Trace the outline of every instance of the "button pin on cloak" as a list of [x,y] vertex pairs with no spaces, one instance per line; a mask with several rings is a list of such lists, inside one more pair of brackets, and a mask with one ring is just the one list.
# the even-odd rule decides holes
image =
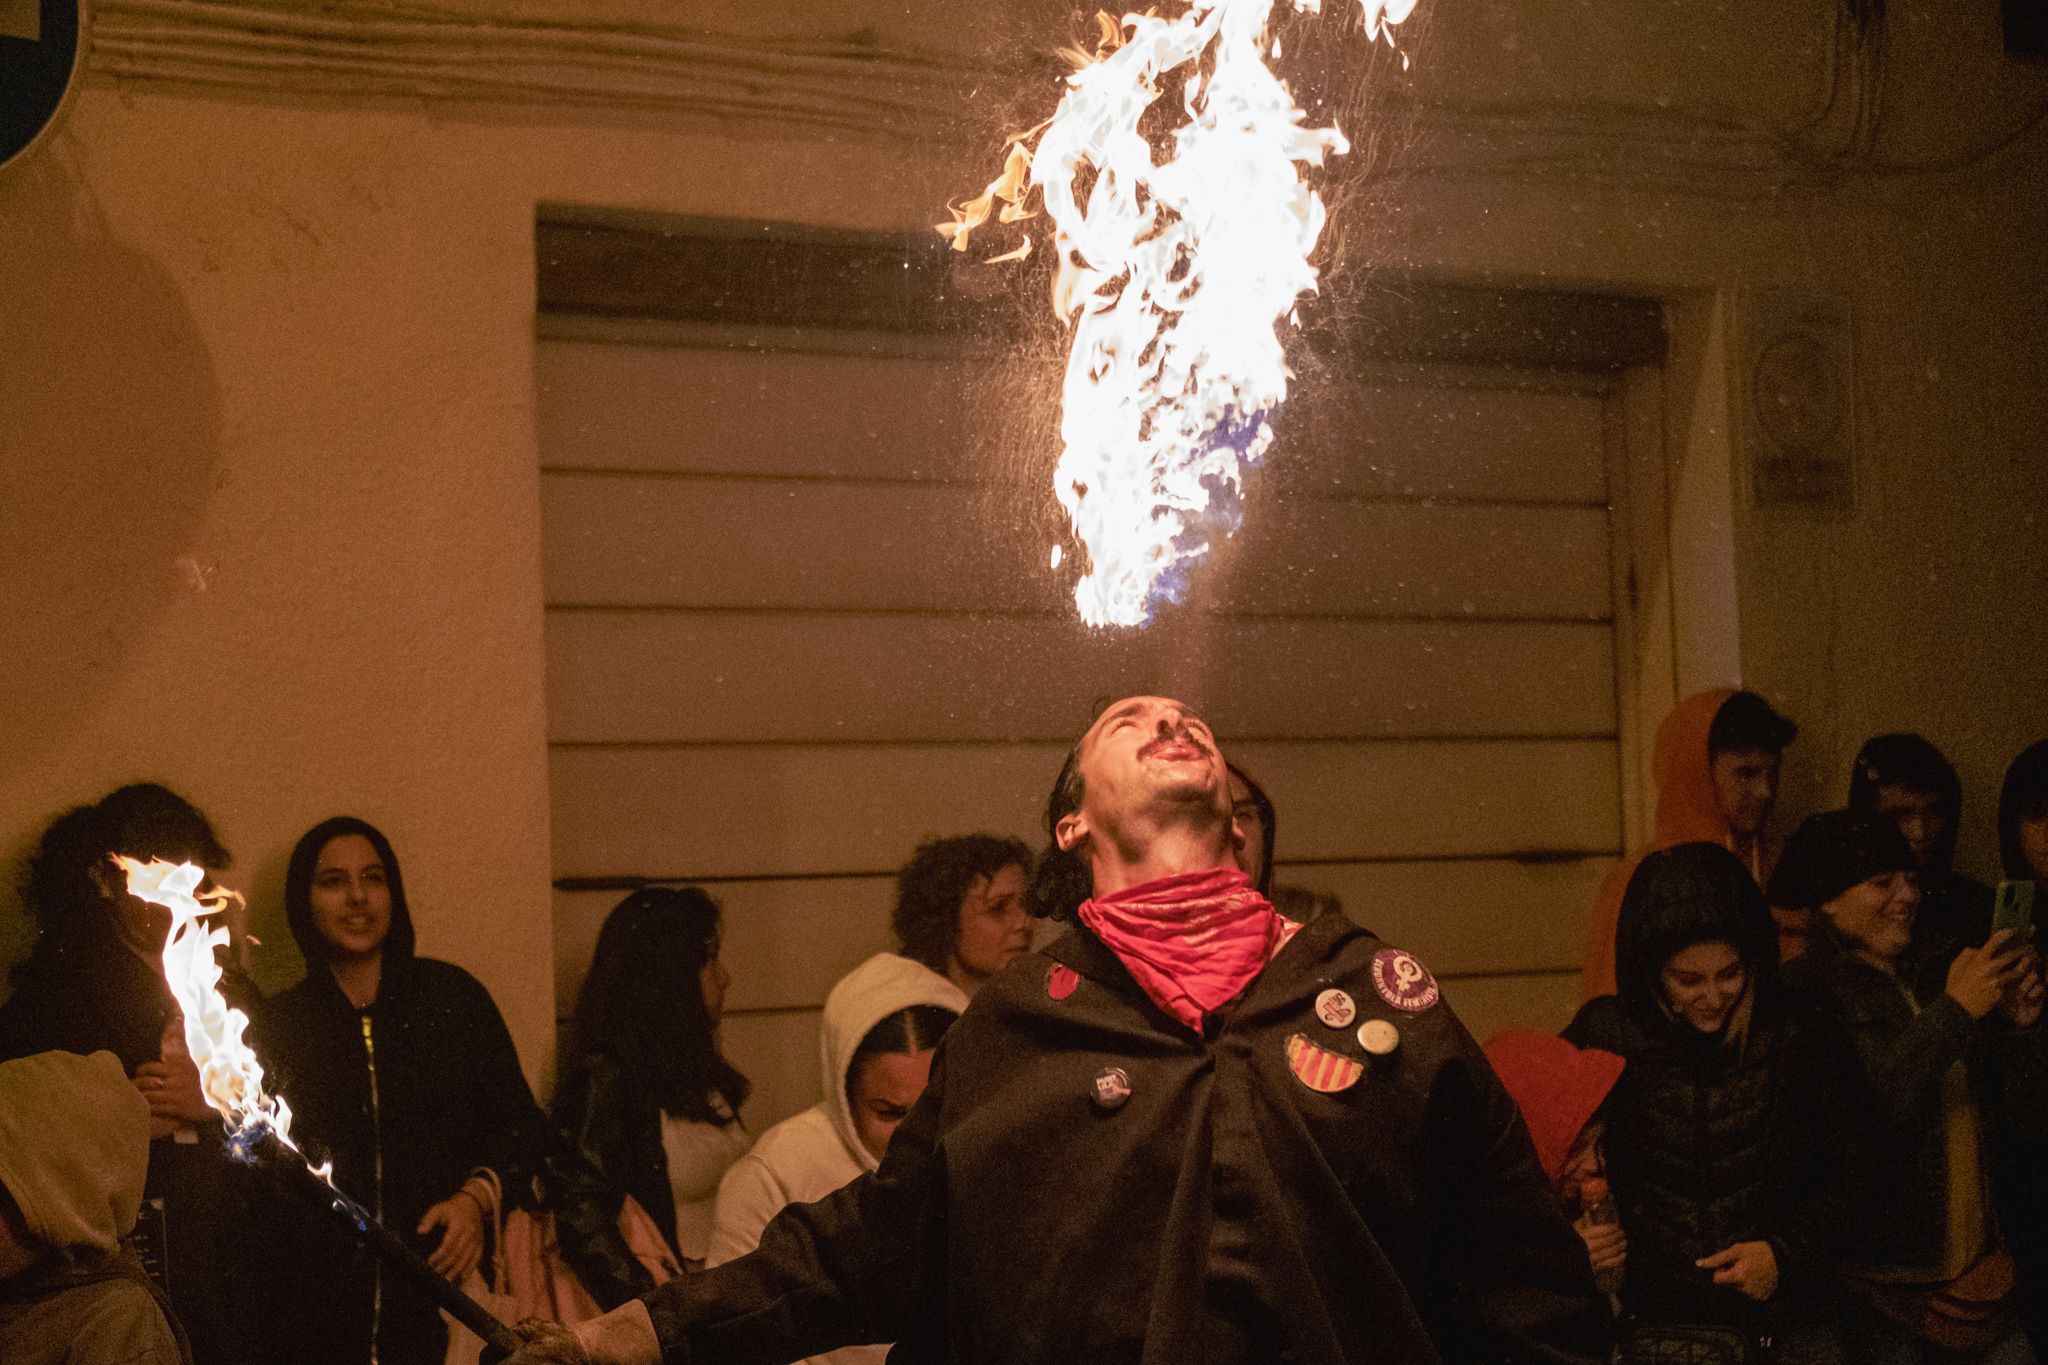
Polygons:
[[1128,1075],[1121,1067],[1107,1066],[1096,1073],[1091,1086],[1091,1097],[1095,1105],[1102,1111],[1111,1112],[1121,1108],[1131,1096],[1132,1088]]

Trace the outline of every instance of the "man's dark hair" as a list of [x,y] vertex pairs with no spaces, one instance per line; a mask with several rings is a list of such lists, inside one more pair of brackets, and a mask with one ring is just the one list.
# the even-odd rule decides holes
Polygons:
[[1949,872],[1960,831],[1961,784],[1953,766],[1934,744],[1915,733],[1894,733],[1874,737],[1862,746],[1852,764],[1847,806],[1852,811],[1876,812],[1882,788],[1891,786],[1932,797],[1947,827],[1943,837],[1929,853],[1923,872]]
[[1056,831],[1061,820],[1080,809],[1086,792],[1080,766],[1082,740],[1077,740],[1066,756],[1045,805],[1044,824],[1049,844],[1038,860],[1026,900],[1033,916],[1059,921],[1073,921],[1079,908],[1092,894],[1092,874],[1079,855],[1060,848]]
[[955,1011],[939,1005],[923,1004],[900,1009],[880,1020],[864,1036],[849,1059],[842,1083],[850,1099],[853,1081],[863,1061],[870,1056],[893,1053],[914,1053],[934,1049],[958,1016]]
[[45,830],[28,861],[21,883],[22,900],[34,919],[44,941],[86,936],[98,914],[100,896],[91,870],[111,852],[112,842],[97,806],[85,804],[59,815]]
[[749,1082],[721,1054],[703,998],[700,971],[720,951],[721,906],[700,888],[643,887],[627,896],[607,915],[577,1001],[575,1044],[580,1053],[609,1052],[660,1109],[676,1118],[722,1124],[730,1119],[710,1102],[715,1092],[735,1114],[750,1092]]
[[1261,822],[1262,834],[1261,874],[1257,888],[1262,895],[1271,896],[1274,872],[1273,857],[1277,835],[1276,813],[1272,801],[1261,785],[1239,766],[1225,760],[1229,774],[1243,784]]
[[93,804],[76,807],[57,817],[45,830],[27,864],[21,883],[22,900],[41,931],[37,951],[71,941],[93,941],[116,928],[93,874],[116,852],[147,862],[153,858],[192,862],[212,872],[226,870],[232,860],[205,815],[184,798],[160,784],[142,783],[122,787]]
[[973,882],[992,877],[1014,865],[1029,875],[1033,861],[1030,849],[1021,840],[989,834],[974,834],[933,840],[921,843],[899,873],[892,925],[903,954],[944,975],[958,941],[960,908]]
[[1780,753],[1793,742],[1798,732],[1797,724],[1776,711],[1765,698],[1754,692],[1739,691],[1732,694],[1717,711],[1709,729],[1708,748],[1710,757],[1732,751],[1760,751]]
[[232,859],[203,812],[179,794],[157,783],[137,783],[117,789],[98,803],[112,837],[117,841],[116,851],[146,862],[153,858],[194,863],[213,873],[229,868]]

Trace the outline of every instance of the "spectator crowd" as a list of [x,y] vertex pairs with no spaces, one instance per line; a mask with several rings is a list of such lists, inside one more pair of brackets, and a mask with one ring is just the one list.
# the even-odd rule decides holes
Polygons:
[[[1091,725],[1054,783],[1043,851],[991,833],[935,838],[911,851],[896,880],[894,943],[834,985],[821,1013],[818,1104],[757,1134],[741,1120],[750,1082],[720,1050],[722,906],[703,886],[642,885],[609,912],[580,991],[551,1107],[537,1102],[489,992],[462,968],[417,953],[398,838],[349,815],[315,824],[291,852],[283,906],[306,976],[266,998],[227,953],[223,992],[251,1017],[250,1040],[335,1185],[412,1243],[437,1274],[574,1326],[555,1360],[728,1359],[884,1360],[999,1360],[1105,1342],[1094,1360],[1649,1361],[2028,1365],[2048,1357],[2048,1051],[2032,911],[2048,871],[2048,740],[2012,761],[1996,805],[1998,888],[1955,869],[1963,790],[1942,752],[1914,733],[1874,737],[1854,756],[1844,803],[1773,834],[1781,760],[1799,730],[1757,693],[1721,688],[1682,700],[1657,732],[1654,838],[1619,862],[1588,910],[1584,1005],[1560,1035],[1518,1029],[1473,1046],[1419,961],[1367,933],[1373,913],[1275,883],[1276,806],[1178,703],[1135,698]],[[476,1355],[420,1286],[361,1249],[332,1212],[289,1197],[233,1156],[204,1097],[159,960],[167,915],[128,893],[113,855],[191,862],[222,879],[232,860],[206,815],[167,787],[143,782],[61,814],[44,830],[21,880],[38,935],[0,1012],[0,1361],[432,1365]],[[1147,774],[1173,763],[1215,772],[1172,788],[1202,818],[1157,818]],[[1089,1103],[1072,1116],[1040,1089],[1072,1057],[1086,1063]],[[1386,1116],[1340,1108],[1384,1080]],[[1016,1315],[998,1347],[973,1323]],[[606,1347],[611,1322],[643,1345]]]

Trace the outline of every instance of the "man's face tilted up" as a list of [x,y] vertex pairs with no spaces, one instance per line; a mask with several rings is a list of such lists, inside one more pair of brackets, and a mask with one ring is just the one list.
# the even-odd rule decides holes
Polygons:
[[1123,699],[1105,710],[1080,741],[1078,766],[1083,786],[1080,809],[1060,820],[1055,833],[1061,847],[1100,864],[1104,854],[1130,863],[1141,860],[1159,835],[1169,830],[1222,838],[1227,846],[1235,846],[1225,759],[1207,725],[1184,704],[1168,698],[1142,696]]

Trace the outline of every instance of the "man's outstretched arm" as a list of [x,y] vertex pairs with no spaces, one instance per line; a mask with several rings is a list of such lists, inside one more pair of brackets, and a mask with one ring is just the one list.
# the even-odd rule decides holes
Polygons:
[[507,1365],[682,1365],[702,1361],[724,1365],[781,1365],[849,1345],[892,1342],[903,1335],[912,1319],[921,1270],[941,1254],[943,1187],[936,1137],[943,1045],[924,1096],[898,1129],[881,1169],[811,1204],[790,1204],[767,1224],[756,1251],[706,1271],[684,1275],[600,1318],[565,1331],[533,1326],[528,1345],[509,1358]]

